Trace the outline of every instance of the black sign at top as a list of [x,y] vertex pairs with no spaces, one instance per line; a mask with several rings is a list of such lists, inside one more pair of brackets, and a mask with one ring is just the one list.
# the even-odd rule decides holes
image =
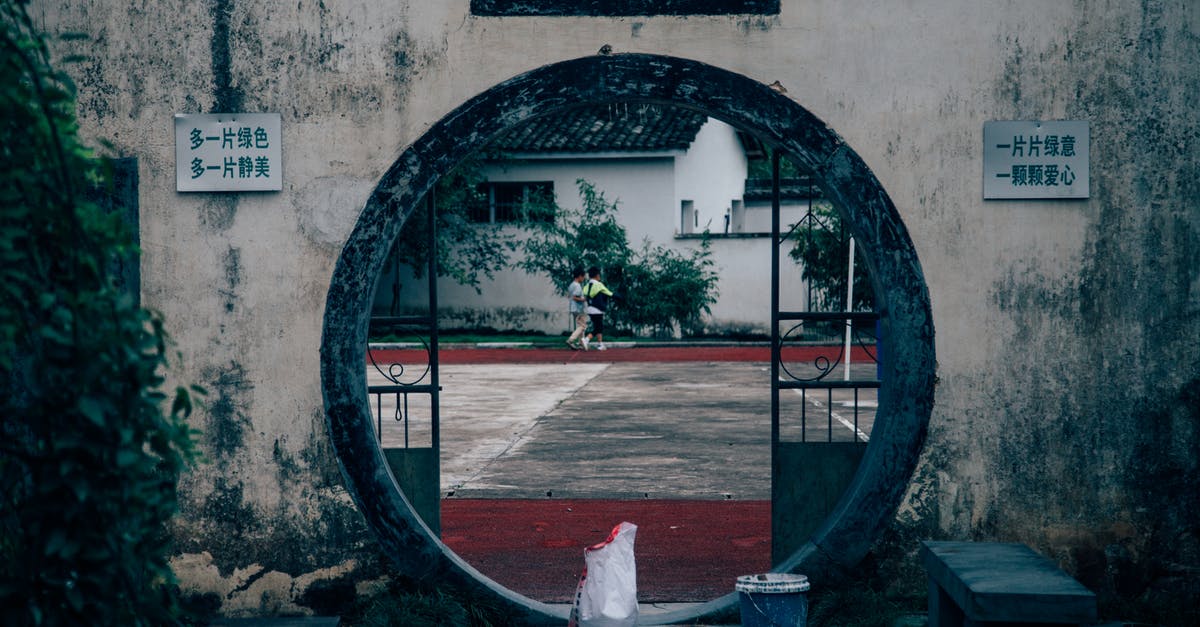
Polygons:
[[482,16],[586,16],[609,17],[637,16],[733,15],[742,14],[767,15],[777,15],[780,10],[780,0],[471,0],[471,14]]

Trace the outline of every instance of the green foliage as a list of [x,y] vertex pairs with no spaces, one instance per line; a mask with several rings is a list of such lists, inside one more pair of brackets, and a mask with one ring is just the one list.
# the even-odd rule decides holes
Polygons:
[[[812,293],[811,309],[815,311],[844,311],[846,302],[849,243],[849,233],[843,226],[840,216],[833,206],[825,202],[814,202],[811,211],[791,234],[793,246],[789,253],[790,257],[802,266],[802,277],[809,283]],[[874,293],[866,267],[861,257],[861,252],[856,252],[853,311],[873,310],[874,306]]]
[[[481,277],[493,278],[495,272],[509,266],[508,254],[516,249],[514,233],[502,230],[491,224],[472,222],[469,217],[471,209],[487,202],[479,186],[484,180],[481,170],[482,155],[475,155],[457,166],[453,171],[439,179],[433,194],[436,206],[437,260],[438,275],[452,278],[460,284],[474,287],[478,293]],[[429,232],[427,203],[420,203],[408,220],[402,234],[398,239],[392,254],[402,263],[412,268],[417,279],[423,277],[428,267]],[[532,213],[541,208],[530,206],[525,209]]]
[[546,275],[560,295],[566,295],[568,286],[573,279],[571,272],[573,268],[598,267],[601,271],[601,277],[611,289],[619,286],[620,276],[633,257],[625,229],[617,220],[617,204],[608,202],[600,191],[589,182],[579,178],[578,183],[583,207],[581,211],[558,210],[558,219],[533,233],[523,243],[524,258],[517,265],[528,273]]
[[701,240],[700,248],[687,254],[645,242],[641,250],[635,251],[630,247],[625,229],[617,220],[618,204],[609,201],[590,182],[580,179],[578,183],[582,202],[581,211],[557,210],[558,219],[534,232],[523,244],[524,258],[518,265],[529,273],[546,275],[555,287],[557,292],[564,295],[571,280],[571,268],[595,266],[601,270],[601,279],[618,297],[606,312],[606,323],[636,332],[648,331],[659,336],[671,335],[676,328],[685,333],[697,330],[701,325],[701,317],[717,299],[717,275],[712,267],[710,242],[706,238]]
[[[749,160],[747,178],[772,179],[772,156],[774,149],[768,148],[765,155],[760,158]],[[781,153],[780,166],[780,178],[794,178],[805,176],[807,172],[788,158],[785,154]]]
[[706,237],[701,239],[700,248],[686,255],[670,249],[645,243],[642,249],[625,269],[621,289],[636,296],[626,299],[618,309],[619,320],[636,329],[650,329],[655,336],[670,336],[677,325],[683,335],[695,334],[703,330],[702,314],[711,313],[710,305],[716,302],[718,277],[713,269],[710,240]]
[[175,488],[180,473],[194,457],[192,434],[184,420],[192,407],[188,390],[177,390],[168,413],[163,410],[168,397],[161,391],[167,343],[161,319],[135,306],[133,299],[116,288],[107,273],[114,256],[130,252],[129,240],[117,215],[110,215],[85,198],[85,190],[106,184],[105,171],[76,138],[73,91],[65,75],[50,69],[47,50],[25,11],[25,0],[0,0],[0,290],[0,445],[0,625],[152,625],[176,623],[172,575],[167,563],[165,523],[177,509]]
[[410,593],[400,595],[376,598],[370,603],[360,620],[352,623],[362,627],[392,627],[407,626],[418,627],[425,626],[432,627],[444,625],[470,625],[468,609],[457,599],[443,593],[424,594]]
[[343,623],[349,627],[411,627],[452,625],[468,627],[492,627],[519,623],[519,617],[476,593],[451,587],[434,590],[422,589],[393,582],[377,594],[360,598],[348,614],[342,616]]
[[814,627],[891,627],[906,617],[924,611],[924,599],[893,599],[882,593],[869,588],[847,587],[834,589],[818,594],[810,594],[810,605],[808,624]]

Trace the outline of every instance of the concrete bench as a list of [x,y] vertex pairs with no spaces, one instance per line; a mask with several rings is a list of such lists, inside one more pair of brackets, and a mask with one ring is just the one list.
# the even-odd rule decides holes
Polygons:
[[338,627],[340,623],[340,617],[282,617],[278,618],[228,618],[218,619],[210,623],[210,627]]
[[1095,594],[1062,571],[1053,563],[1022,544],[922,541],[921,557],[928,575],[929,589],[929,627],[952,627],[1042,625],[1050,624],[1077,625],[1096,623],[1097,603]]

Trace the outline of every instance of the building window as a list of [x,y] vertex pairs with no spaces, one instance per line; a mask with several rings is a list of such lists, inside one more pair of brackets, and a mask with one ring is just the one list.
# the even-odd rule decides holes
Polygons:
[[680,211],[680,226],[679,233],[683,235],[694,233],[698,222],[698,217],[694,207],[694,202],[691,200],[682,200]]
[[555,214],[554,190],[552,180],[540,182],[485,182],[480,185],[479,202],[470,208],[469,217],[472,222],[483,223],[553,222]]

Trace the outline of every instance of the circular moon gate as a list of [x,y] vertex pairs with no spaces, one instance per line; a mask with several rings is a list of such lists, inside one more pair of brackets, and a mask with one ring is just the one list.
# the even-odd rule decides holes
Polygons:
[[[530,623],[558,623],[565,617],[560,610],[512,592],[484,576],[449,550],[425,525],[393,481],[375,436],[368,402],[365,367],[368,325],[375,284],[391,245],[416,206],[442,175],[498,134],[526,120],[586,104],[626,102],[659,104],[696,110],[729,123],[786,153],[793,161],[814,173],[824,195],[842,210],[867,261],[880,308],[887,360],[882,365],[878,412],[870,443],[855,477],[833,513],[804,546],[775,570],[803,572],[816,582],[840,576],[856,566],[894,514],[917,461],[932,407],[935,360],[929,297],[915,249],[891,200],[857,154],[833,131],[797,103],[750,78],[698,62],[655,55],[623,54],[576,59],[542,67],[499,84],[455,109],[409,147],[383,176],[366,204],[337,262],[327,297],[321,349],[321,373],[328,428],[352,496],[390,558],[407,576],[471,588]],[[662,623],[688,622],[711,614],[730,611],[737,599],[733,593],[686,610],[653,616]]]

